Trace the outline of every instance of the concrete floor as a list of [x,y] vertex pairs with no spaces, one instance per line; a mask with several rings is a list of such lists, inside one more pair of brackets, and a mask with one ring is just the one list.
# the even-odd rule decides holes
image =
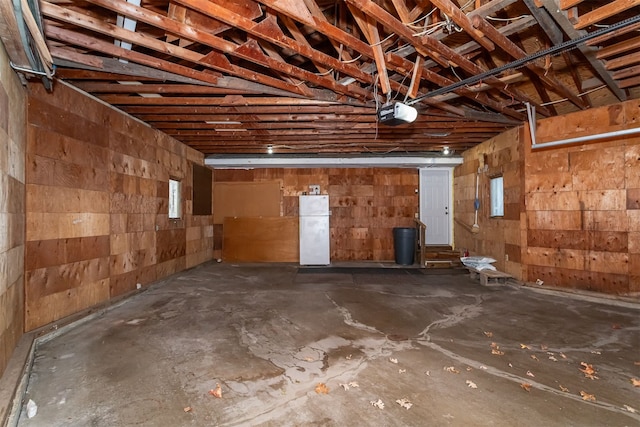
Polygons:
[[[632,386],[631,378],[640,378],[640,304],[584,298],[512,285],[483,287],[462,274],[409,274],[399,269],[367,274],[326,273],[298,274],[297,266],[235,265],[210,263],[182,273],[131,298],[119,306],[71,328],[37,348],[25,400],[31,399],[39,406],[36,416],[28,420],[23,407],[18,426],[27,426],[331,426],[640,426],[640,388]],[[581,361],[594,366],[596,379],[588,379],[581,370]],[[222,399],[208,394],[218,383],[221,387]],[[407,410],[395,402],[405,398],[414,405]],[[328,386],[328,395],[315,392],[318,383]],[[581,391],[595,396],[595,401],[582,400]],[[371,406],[380,398],[385,409]]]

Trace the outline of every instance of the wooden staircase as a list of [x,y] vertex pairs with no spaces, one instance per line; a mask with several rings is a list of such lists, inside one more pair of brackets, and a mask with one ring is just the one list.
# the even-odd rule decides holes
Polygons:
[[425,257],[424,268],[458,268],[462,266],[460,259],[460,255],[458,251],[453,251],[450,246],[425,246]]
[[415,225],[417,233],[416,246],[416,258],[419,262],[421,268],[446,268],[448,269],[459,268],[463,265],[460,260],[460,255],[458,251],[453,251],[452,246],[437,246],[424,244],[426,236],[426,225],[419,220],[415,218]]

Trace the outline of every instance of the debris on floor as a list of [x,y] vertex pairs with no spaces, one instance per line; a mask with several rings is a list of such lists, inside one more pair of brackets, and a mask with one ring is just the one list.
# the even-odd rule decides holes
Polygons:
[[370,404],[375,407],[379,409],[384,409],[385,406],[382,400],[380,399],[376,400],[378,401],[370,401]]
[[184,408],[183,407],[183,411],[186,413],[190,412],[192,411],[192,407],[188,406]]
[[209,391],[209,394],[217,398],[221,398],[222,396],[222,390],[220,384],[216,384],[216,388]]
[[529,383],[521,383],[520,385],[525,391],[530,392],[532,385]]
[[476,389],[478,388],[476,384],[472,381],[470,380],[466,380],[466,383],[469,388]]
[[318,383],[315,388],[315,392],[318,394],[327,394],[329,393],[329,389],[326,384],[322,383]]
[[461,372],[453,366],[447,366],[449,367],[444,367],[444,370],[451,373],[458,374]]
[[631,378],[630,381],[634,387],[640,387],[640,379],[636,378]]
[[389,360],[391,363],[398,364],[398,359],[396,358],[389,358]]
[[588,393],[584,391],[580,391],[580,396],[582,396],[582,399],[586,401],[596,401],[595,395],[591,394]]
[[26,405],[27,417],[30,418],[34,418],[37,413],[38,408],[36,403],[32,400],[30,398]]
[[413,406],[413,403],[410,402],[409,399],[405,398],[401,399],[396,400],[396,404],[397,403],[402,407],[408,410],[409,409]]
[[588,378],[592,380],[596,379],[600,379],[595,375],[596,371],[593,367],[593,365],[584,362],[579,363],[585,368],[579,370],[584,374],[586,378]]

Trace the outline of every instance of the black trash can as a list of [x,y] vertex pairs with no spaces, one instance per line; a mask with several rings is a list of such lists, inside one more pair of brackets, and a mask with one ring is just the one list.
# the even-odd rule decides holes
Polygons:
[[397,227],[393,229],[394,243],[395,261],[397,264],[404,265],[413,265],[415,254],[416,228],[407,228]]

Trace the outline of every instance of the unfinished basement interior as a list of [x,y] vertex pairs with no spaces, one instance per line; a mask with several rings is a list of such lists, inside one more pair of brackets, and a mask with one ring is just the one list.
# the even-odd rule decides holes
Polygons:
[[0,0],[0,426],[569,426],[640,426],[640,0]]

